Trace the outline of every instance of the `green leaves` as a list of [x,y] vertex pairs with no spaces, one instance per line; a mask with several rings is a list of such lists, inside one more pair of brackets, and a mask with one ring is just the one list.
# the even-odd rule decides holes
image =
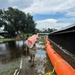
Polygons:
[[0,27],[3,25],[5,25],[5,30],[7,30],[11,35],[13,31],[13,33],[14,35],[16,31],[18,34],[19,31],[25,33],[31,33],[35,32],[35,28],[36,24],[33,19],[33,15],[32,17],[29,13],[27,14],[26,14],[23,12],[17,9],[10,7],[6,10],[0,10]]

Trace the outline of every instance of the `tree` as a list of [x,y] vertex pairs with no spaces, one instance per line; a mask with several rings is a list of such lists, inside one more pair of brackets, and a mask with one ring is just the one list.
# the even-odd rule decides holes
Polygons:
[[0,9],[0,27],[2,27],[5,23],[3,17],[4,15],[2,9]]
[[30,33],[32,32],[33,34],[35,32],[35,28],[36,24],[34,20],[33,21],[33,16],[32,16],[28,13],[26,17],[26,22],[28,30],[28,31],[25,32]]
[[36,28],[35,31],[37,33],[41,33],[41,30],[40,30]]
[[2,27],[2,21],[1,16],[2,18],[2,10],[0,8],[0,27]]
[[53,29],[49,28],[48,27],[48,32],[53,32]]
[[42,30],[36,29],[36,32],[46,33],[50,33],[57,30],[58,29],[52,28],[45,29],[45,28]]
[[[11,7],[7,8],[9,9],[2,11],[4,10],[0,10],[0,21],[1,19],[0,24],[3,25],[5,25],[5,30],[7,30],[10,34],[14,35],[16,31],[18,34],[18,32],[27,33],[33,33],[35,30],[36,23],[34,22],[33,18],[34,17],[29,14],[30,13],[26,14],[23,12],[17,9],[15,9]],[[1,23],[1,21],[2,21],[2,22]],[[2,23],[3,23],[4,24],[2,24]]]

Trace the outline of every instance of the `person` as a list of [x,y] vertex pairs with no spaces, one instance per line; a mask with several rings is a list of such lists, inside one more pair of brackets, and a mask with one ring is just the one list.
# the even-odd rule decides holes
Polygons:
[[25,51],[27,55],[28,53],[29,57],[29,61],[31,65],[32,68],[34,65],[35,56],[36,50],[36,44],[34,44],[32,48],[29,48],[27,45],[28,44],[25,44],[26,46]]
[[29,54],[30,58],[29,62],[31,63],[31,67],[35,66],[34,65],[35,56],[36,50],[36,45],[34,44],[32,48],[29,48]]
[[27,39],[25,43],[26,45],[26,51],[29,51],[30,60],[28,61],[31,63],[31,67],[35,66],[34,65],[34,62],[36,50],[36,45],[37,39],[37,35],[33,35]]

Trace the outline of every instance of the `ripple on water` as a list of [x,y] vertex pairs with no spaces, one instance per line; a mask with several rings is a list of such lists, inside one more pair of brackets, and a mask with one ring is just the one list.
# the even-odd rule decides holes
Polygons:
[[36,63],[35,70],[36,70],[38,74],[44,74],[45,69],[44,65],[46,62],[46,52],[43,50],[36,50],[36,56],[35,57],[36,61],[35,65]]
[[45,48],[45,46],[40,44],[36,43],[36,48]]

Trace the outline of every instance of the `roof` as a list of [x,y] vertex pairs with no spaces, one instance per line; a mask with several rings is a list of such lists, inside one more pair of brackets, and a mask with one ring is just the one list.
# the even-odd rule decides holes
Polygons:
[[61,33],[64,33],[67,32],[65,33],[69,32],[73,32],[74,31],[75,33],[75,24],[71,24],[73,25],[70,25],[59,30],[55,31],[49,34]]

